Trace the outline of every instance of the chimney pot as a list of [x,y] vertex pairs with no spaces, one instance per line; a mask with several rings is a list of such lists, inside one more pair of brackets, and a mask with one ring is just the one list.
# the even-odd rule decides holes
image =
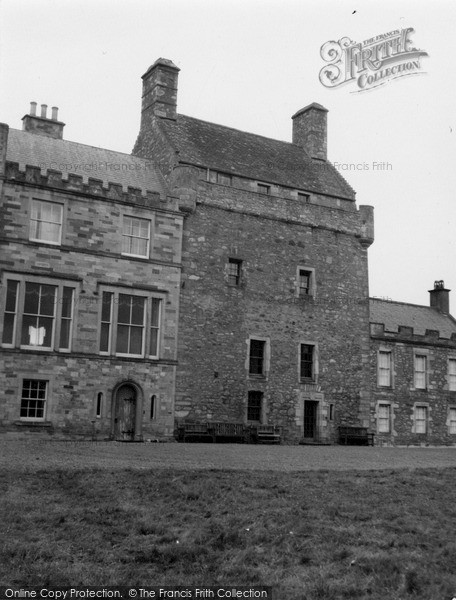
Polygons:
[[36,102],[31,102],[30,105],[30,115],[32,116],[36,116],[36,112],[37,104]]
[[47,106],[46,104],[42,104],[41,107],[41,118],[47,118]]
[[58,107],[52,107],[52,120],[58,121]]

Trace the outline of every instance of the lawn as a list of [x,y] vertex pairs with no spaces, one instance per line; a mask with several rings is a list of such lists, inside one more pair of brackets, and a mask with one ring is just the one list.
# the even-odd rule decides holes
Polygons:
[[171,469],[142,470],[128,469],[116,470],[87,468],[72,471],[53,469],[15,472],[3,471],[0,517],[0,581],[8,586],[149,585],[225,585],[272,585],[277,600],[332,600],[344,598],[450,600],[456,593],[456,469],[283,473],[210,470],[194,471]]

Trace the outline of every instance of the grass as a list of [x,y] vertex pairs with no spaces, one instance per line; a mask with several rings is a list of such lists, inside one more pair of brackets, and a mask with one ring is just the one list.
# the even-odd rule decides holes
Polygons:
[[454,469],[404,471],[292,473],[160,470],[108,470],[87,469],[75,471],[4,472],[2,500],[0,506],[0,581],[10,586],[144,585],[272,585],[277,600],[396,599],[450,600],[456,593],[456,490]]

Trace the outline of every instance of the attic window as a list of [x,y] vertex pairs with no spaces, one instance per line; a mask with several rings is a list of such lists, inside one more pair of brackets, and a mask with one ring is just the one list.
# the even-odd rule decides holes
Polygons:
[[298,200],[299,200],[305,203],[309,203],[310,201],[310,194],[309,194],[302,192],[298,192],[297,197],[298,195]]
[[257,189],[258,193],[260,193],[268,195],[270,192],[270,186],[265,184],[262,184],[258,183],[257,185]]
[[222,185],[231,186],[232,181],[231,176],[223,173],[217,173],[217,183]]

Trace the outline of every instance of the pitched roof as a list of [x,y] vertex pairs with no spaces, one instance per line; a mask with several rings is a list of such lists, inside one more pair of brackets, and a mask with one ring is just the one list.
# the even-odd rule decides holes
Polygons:
[[424,335],[426,330],[431,330],[438,331],[441,338],[451,338],[451,334],[456,332],[456,320],[450,315],[446,315],[436,309],[426,306],[403,303],[371,298],[369,303],[370,307],[370,321],[373,323],[379,323],[384,324],[386,331],[397,333],[399,326],[413,327],[413,333],[417,335]]
[[123,153],[64,140],[49,137],[15,129],[9,129],[6,161],[19,163],[20,170],[25,169],[25,165],[40,166],[43,174],[49,169],[62,172],[64,179],[69,173],[82,176],[85,184],[89,178],[102,180],[105,187],[110,182],[122,185],[125,192],[128,187],[140,188],[144,195],[146,191],[159,192],[162,197],[166,196],[166,185],[158,169],[152,161],[136,157]]
[[348,199],[355,200],[355,192],[330,162],[311,159],[304,149],[294,144],[273,139],[178,114],[177,120],[165,119],[157,119],[159,124],[178,153],[179,160],[228,173],[232,173],[252,179],[273,183],[299,189],[329,194]]

